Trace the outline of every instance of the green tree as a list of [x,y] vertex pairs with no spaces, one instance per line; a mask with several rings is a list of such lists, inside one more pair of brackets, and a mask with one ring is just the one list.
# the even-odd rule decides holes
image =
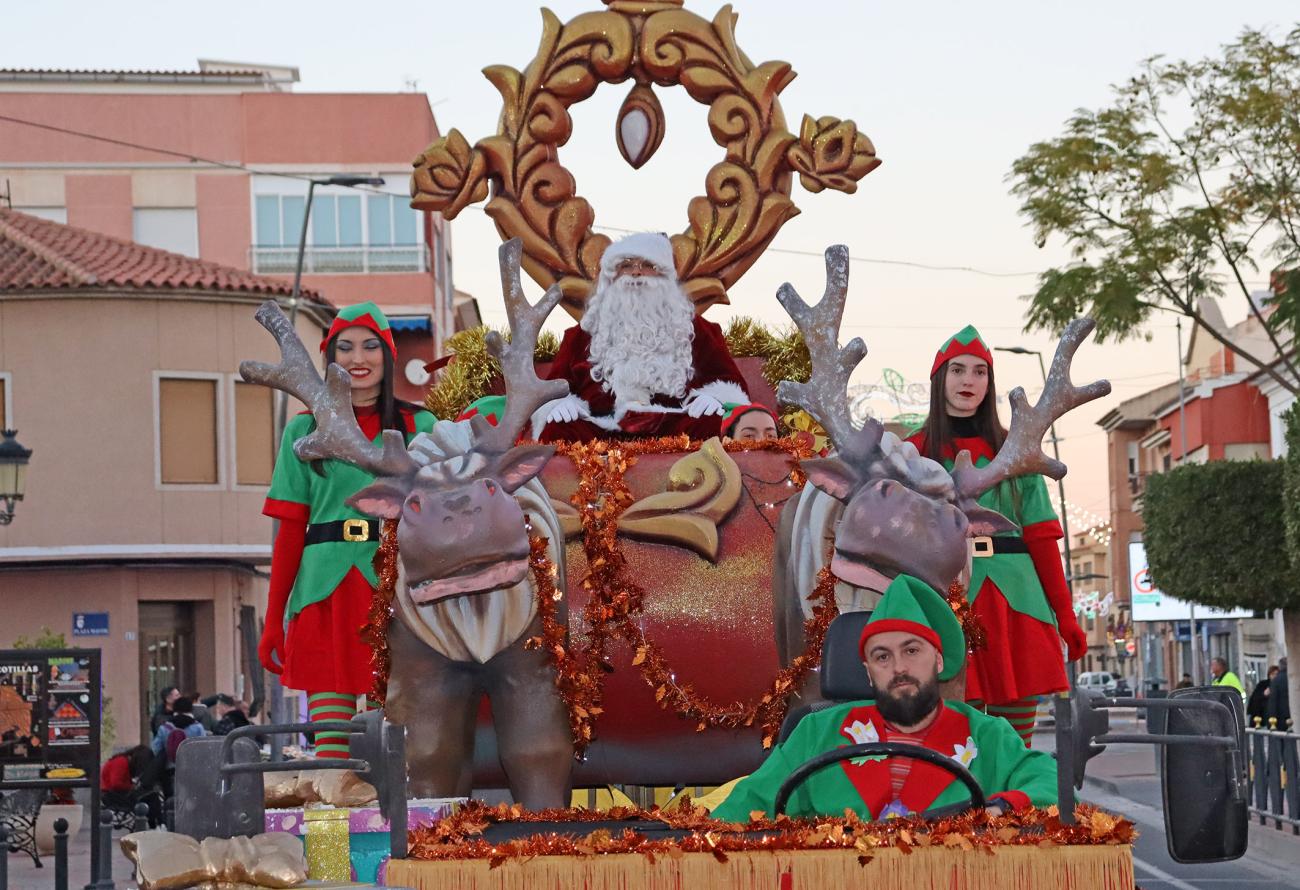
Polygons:
[[[1107,107],[1075,111],[1059,137],[1032,145],[1013,165],[1009,178],[1040,247],[1053,237],[1062,238],[1073,254],[1072,264],[1042,272],[1028,312],[1027,328],[1060,331],[1071,319],[1085,314],[1097,319],[1099,339],[1121,340],[1141,334],[1152,313],[1164,309],[1200,322],[1205,332],[1293,392],[1300,393],[1296,363],[1280,346],[1300,325],[1300,273],[1283,274],[1271,314],[1250,298],[1250,280],[1266,261],[1269,268],[1300,265],[1300,27],[1278,40],[1258,30],[1247,30],[1216,57],[1188,63],[1149,59],[1129,81],[1113,88],[1113,101]],[[1275,355],[1256,354],[1230,342],[1225,331],[1208,324],[1198,308],[1203,298],[1238,294],[1268,331]]]
[[30,638],[25,635],[19,635],[12,644],[12,649],[64,649],[69,647],[64,633],[56,633],[48,626],[42,626],[39,632]]
[[1188,465],[1149,478],[1143,499],[1144,541],[1154,583],[1168,594],[1201,605],[1222,609],[1241,608],[1256,610],[1300,607],[1300,586],[1294,584],[1283,523],[1283,466],[1281,461],[1220,461]]

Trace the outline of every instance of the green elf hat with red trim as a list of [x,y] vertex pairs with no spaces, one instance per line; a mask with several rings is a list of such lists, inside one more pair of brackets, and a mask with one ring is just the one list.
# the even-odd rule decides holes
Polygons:
[[397,352],[389,321],[381,310],[372,300],[344,307],[334,319],[325,337],[321,342],[320,350],[324,352],[330,340],[346,328],[356,326],[364,327],[373,331],[386,343],[395,360]]
[[940,681],[955,677],[965,663],[966,643],[960,623],[948,602],[926,583],[910,575],[899,575],[889,585],[864,628],[859,641],[860,655],[865,662],[868,641],[876,634],[891,631],[909,632],[929,642],[941,651],[944,657],[944,669],[937,675]]
[[457,422],[466,421],[475,416],[480,415],[484,417],[490,425],[496,426],[504,413],[506,401],[506,395],[486,395],[470,403],[466,408],[456,419]]
[[948,339],[936,354],[931,370],[930,377],[934,375],[941,365],[951,359],[961,355],[970,355],[984,360],[991,368],[993,364],[993,357],[991,351],[974,326],[968,325]]
[[737,403],[725,403],[723,407],[725,411],[720,427],[720,434],[724,436],[731,436],[734,428],[742,416],[752,411],[761,411],[770,416],[779,428],[779,420],[774,412],[765,405],[754,403],[741,404]]

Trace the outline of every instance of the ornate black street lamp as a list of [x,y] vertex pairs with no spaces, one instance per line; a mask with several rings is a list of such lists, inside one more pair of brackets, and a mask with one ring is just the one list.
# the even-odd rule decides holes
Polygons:
[[0,444],[0,525],[9,525],[13,518],[16,503],[24,498],[26,468],[32,453],[31,449],[24,448],[16,439],[16,430],[2,430],[0,434],[4,437]]

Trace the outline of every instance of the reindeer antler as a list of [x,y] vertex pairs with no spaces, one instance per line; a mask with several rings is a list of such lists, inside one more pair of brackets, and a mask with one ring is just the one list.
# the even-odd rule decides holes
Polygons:
[[838,335],[847,296],[849,255],[846,245],[833,245],[825,251],[827,281],[823,297],[815,307],[809,307],[789,283],[783,284],[776,297],[794,321],[804,339],[810,354],[813,371],[808,383],[781,381],[778,388],[779,401],[797,406],[809,412],[826,431],[837,452],[844,458],[868,458],[878,449],[884,426],[870,417],[861,431],[852,426],[847,393],[848,381],[853,371],[866,355],[867,347],[860,338],[855,338],[842,348],[838,347]]
[[1070,379],[1071,360],[1078,347],[1095,326],[1093,319],[1079,318],[1068,325],[1059,343],[1042,395],[1033,407],[1029,407],[1023,388],[1017,387],[1009,393],[1012,415],[1008,437],[992,461],[983,467],[974,467],[967,451],[958,455],[952,474],[959,497],[974,500],[1006,479],[1037,473],[1059,480],[1065,475],[1067,466],[1043,453],[1042,441],[1054,421],[1072,409],[1110,393],[1111,387],[1107,380],[1099,380],[1081,387],[1074,386]]
[[281,350],[281,362],[277,365],[252,361],[241,361],[240,373],[245,381],[275,388],[292,395],[309,407],[316,421],[316,430],[294,444],[294,453],[302,460],[337,459],[354,465],[375,476],[401,477],[416,472],[420,467],[407,450],[403,433],[393,430],[384,430],[382,450],[366,439],[357,422],[351,400],[350,377],[340,365],[331,363],[323,380],[291,323],[274,301],[266,301],[254,316],[275,338]]
[[537,340],[542,325],[562,297],[562,291],[554,284],[535,305],[531,305],[523,293],[520,272],[522,241],[516,237],[501,245],[498,252],[503,293],[511,334],[507,344],[495,330],[486,336],[486,348],[501,364],[507,395],[504,415],[494,428],[476,416],[470,422],[481,421],[473,427],[478,446],[486,451],[504,452],[513,446],[515,438],[537,408],[547,402],[568,395],[568,383],[563,380],[541,380],[536,373],[534,359]]

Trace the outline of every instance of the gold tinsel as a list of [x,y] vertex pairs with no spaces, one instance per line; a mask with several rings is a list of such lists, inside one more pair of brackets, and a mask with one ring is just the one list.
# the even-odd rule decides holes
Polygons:
[[763,376],[774,388],[782,380],[808,382],[812,372],[810,355],[802,336],[796,328],[779,329],[774,332],[753,318],[742,316],[731,319],[724,336],[733,357],[758,357],[764,359]]
[[[439,373],[436,384],[426,396],[426,406],[437,418],[454,420],[475,400],[490,393],[493,382],[500,379],[499,365],[487,352],[485,339],[490,328],[483,326],[456,333],[445,342],[445,349],[455,356]],[[772,331],[755,319],[743,316],[731,319],[724,336],[732,357],[757,357],[764,359],[763,376],[774,388],[782,379],[806,383],[811,375],[811,359],[801,334],[794,328]],[[539,336],[535,352],[536,362],[548,362],[554,359],[560,344],[558,335],[544,330]]]
[[[455,357],[439,372],[436,385],[426,395],[426,406],[437,418],[455,420],[472,402],[489,393],[492,383],[502,377],[499,363],[488,354],[485,337],[492,329],[485,325],[456,333],[445,341],[444,348]],[[552,332],[544,331],[539,334],[534,356],[536,362],[552,361],[559,348],[559,338]],[[508,342],[510,336],[509,332],[500,332]]]

